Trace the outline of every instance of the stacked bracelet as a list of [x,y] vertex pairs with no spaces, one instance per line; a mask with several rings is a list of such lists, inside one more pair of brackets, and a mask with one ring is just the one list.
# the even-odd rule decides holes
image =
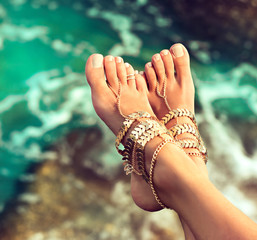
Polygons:
[[145,145],[151,140],[155,137],[159,136],[165,133],[168,133],[167,129],[163,125],[158,122],[154,122],[152,128],[148,131],[147,131],[140,136],[135,146],[136,156],[136,160],[134,163],[134,168],[138,170],[141,174],[147,183],[149,180],[149,178],[147,173],[145,169],[144,153]]
[[122,151],[123,158],[122,159],[124,162],[125,168],[124,166],[124,170],[128,176],[131,172],[135,172],[136,174],[141,175],[136,169],[134,169],[132,161],[133,155],[133,151],[135,143],[140,136],[146,131],[150,128],[152,127],[151,121],[149,120],[141,122],[133,129],[126,142],[124,151]]
[[187,117],[192,120],[195,125],[196,125],[196,122],[195,117],[193,113],[186,109],[181,109],[177,108],[177,109],[171,111],[162,118],[161,122],[166,125],[168,122],[175,118],[182,117]]
[[122,156],[122,150],[119,149],[119,146],[121,142],[126,134],[128,130],[134,122],[140,119],[145,118],[152,118],[156,119],[156,118],[151,116],[149,113],[141,111],[135,113],[133,113],[128,116],[123,123],[117,135],[117,137],[115,142],[115,146],[119,154],[120,153]]
[[[176,109],[171,111],[160,121],[153,117],[148,113],[144,112],[139,112],[131,114],[127,117],[125,119],[116,139],[115,144],[117,151],[123,156],[122,158],[124,166],[124,170],[127,175],[133,173],[141,175],[150,186],[157,202],[164,208],[168,208],[160,199],[155,189],[153,181],[153,174],[158,155],[163,148],[168,143],[173,143],[185,150],[188,155],[194,157],[202,157],[206,163],[207,159],[207,152],[198,130],[194,115],[189,110],[183,109]],[[162,138],[162,141],[155,150],[151,161],[149,174],[147,173],[145,165],[145,147],[147,143],[157,136]],[[191,123],[176,124],[168,130],[165,126],[170,120],[175,119],[181,117],[186,117],[190,119]],[[130,133],[124,146],[124,150],[119,149],[120,144],[131,127],[135,122],[135,127]],[[193,136],[189,137],[180,138],[185,132]]]
[[[207,150],[201,137],[198,129],[195,117],[193,113],[186,109],[176,109],[171,111],[162,118],[161,123],[166,124],[173,119],[175,119],[181,117],[186,117],[190,119],[192,121],[193,125],[187,123],[181,124],[177,124],[169,129],[176,140],[180,143],[182,148],[194,148],[199,151],[199,154],[198,154],[187,152],[188,155],[193,156],[201,156],[205,163],[207,162]],[[184,133],[188,133],[196,137],[199,144],[197,146],[193,144],[193,147],[189,147],[190,144],[186,143],[186,144],[181,141],[178,140],[177,136],[178,136]]]

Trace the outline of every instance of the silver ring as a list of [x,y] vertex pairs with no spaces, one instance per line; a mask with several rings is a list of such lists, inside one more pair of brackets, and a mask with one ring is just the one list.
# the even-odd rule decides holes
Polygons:
[[135,80],[135,76],[130,76],[132,77],[128,77],[127,80],[127,81],[131,80]]
[[131,76],[134,76],[136,74],[132,73],[134,74],[129,74],[128,73],[127,78]]

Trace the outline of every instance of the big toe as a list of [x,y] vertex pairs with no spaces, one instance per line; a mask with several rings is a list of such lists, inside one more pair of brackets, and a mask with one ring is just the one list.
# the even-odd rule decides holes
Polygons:
[[188,81],[192,81],[190,66],[190,62],[189,55],[187,50],[182,44],[178,43],[179,44],[174,44],[170,49],[171,54],[172,54],[175,70],[177,74],[178,81],[186,82]]
[[90,56],[87,61],[85,70],[86,76],[86,78],[90,86],[93,91],[101,91],[102,88],[107,86],[105,79],[104,69],[103,64],[103,56],[100,54],[94,54]]

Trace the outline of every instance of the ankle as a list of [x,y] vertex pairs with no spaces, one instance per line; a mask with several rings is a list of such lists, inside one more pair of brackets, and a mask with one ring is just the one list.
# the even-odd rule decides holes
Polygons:
[[[170,202],[165,200],[170,194],[176,192],[177,181],[180,181],[176,176],[176,163],[173,158],[174,153],[176,156],[178,150],[182,150],[173,143],[167,143],[161,150],[158,155],[156,160],[156,164],[153,170],[153,185],[155,189],[157,194],[162,202],[169,207],[172,208],[174,207],[170,205]],[[154,152],[163,140],[157,136],[147,144],[145,150],[145,159],[146,169],[149,174],[149,172],[151,163]]]
[[[172,143],[168,143],[159,153],[154,171],[153,182],[157,193],[161,201],[170,208],[175,209],[175,211],[182,197],[189,193],[188,189],[190,189],[195,182],[191,179],[202,178],[198,181],[204,181],[209,180],[201,172],[196,165],[184,151],[176,145]],[[149,142],[146,148],[146,169],[149,170],[150,163],[152,155],[156,148],[162,140],[156,138]]]

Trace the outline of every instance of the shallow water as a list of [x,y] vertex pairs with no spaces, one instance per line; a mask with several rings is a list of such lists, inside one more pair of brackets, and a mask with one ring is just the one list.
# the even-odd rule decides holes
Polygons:
[[[128,1],[118,0],[107,1],[37,0],[12,0],[0,2],[0,57],[1,61],[0,76],[0,198],[1,210],[12,199],[17,198],[17,194],[25,191],[16,184],[33,181],[36,177],[29,169],[37,163],[55,158],[55,152],[50,149],[61,139],[75,131],[89,129],[97,127],[103,135],[103,141],[87,151],[86,158],[98,163],[96,172],[108,178],[112,176],[112,170],[119,168],[120,160],[113,147],[113,136],[98,119],[91,104],[90,90],[85,80],[84,71],[85,61],[89,55],[96,52],[121,56],[139,70],[143,70],[144,65],[154,54],[178,41],[185,43],[192,56],[191,61],[197,93],[197,118],[209,149],[210,161],[208,165],[210,176],[221,191],[235,204],[250,217],[257,221],[256,181],[257,171],[257,126],[257,72],[256,63],[247,59],[243,61],[228,56],[224,58],[217,50],[214,55],[210,50],[213,43],[201,40],[177,26],[175,16],[164,14],[163,7],[155,5],[147,0]],[[63,158],[66,164],[72,161],[68,153]]]

